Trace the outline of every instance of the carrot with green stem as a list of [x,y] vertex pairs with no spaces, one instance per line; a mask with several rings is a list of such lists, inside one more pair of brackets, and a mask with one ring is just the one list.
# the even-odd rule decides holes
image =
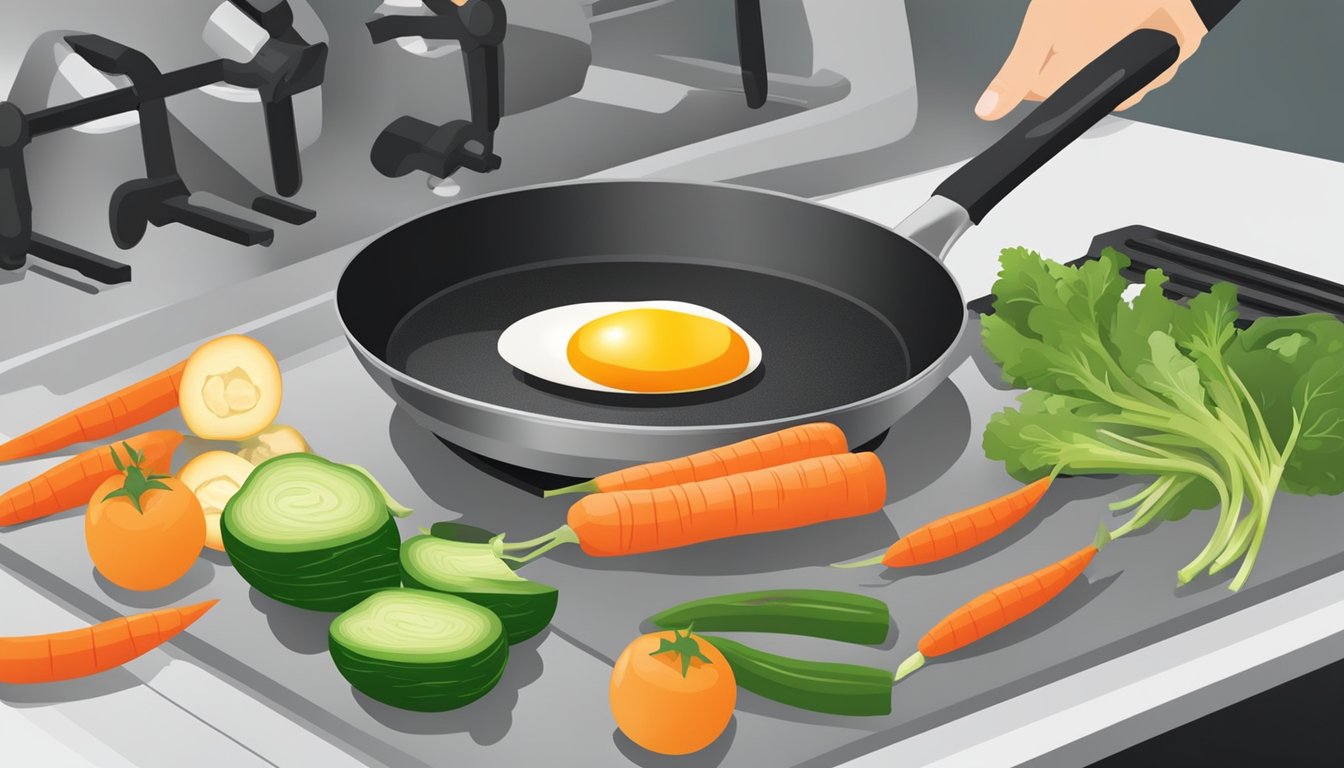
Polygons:
[[172,367],[56,418],[0,445],[0,463],[40,455],[79,443],[106,438],[131,428],[178,407],[179,403],[179,390],[186,365],[185,360]]
[[0,683],[42,683],[79,678],[118,667],[146,653],[173,638],[215,605],[216,599],[189,606],[163,609],[115,619],[96,625],[63,632],[23,637],[0,637]]
[[107,479],[123,471],[117,464],[116,451],[125,451],[127,456],[138,454],[143,456],[142,464],[148,474],[167,474],[173,454],[183,440],[182,434],[171,430],[160,430],[137,435],[117,445],[103,446],[85,451],[0,495],[0,527],[15,525],[88,504],[92,495]]
[[918,643],[918,651],[901,663],[893,681],[899,681],[920,668],[927,658],[941,656],[960,649],[1030,614],[1050,601],[1076,579],[1112,537],[1103,524],[1092,544],[1059,561],[986,592],[963,605],[948,615],[925,634]]
[[543,495],[549,497],[572,493],[587,493],[650,489],[701,481],[790,463],[804,459],[843,453],[847,450],[847,438],[837,425],[821,422],[801,425],[672,460],[642,464],[599,476],[591,480],[571,486],[545,491]]
[[508,561],[527,562],[561,544],[576,543],[589,555],[607,557],[663,550],[734,536],[790,529],[874,512],[882,508],[886,497],[885,475],[879,459],[873,453],[841,454],[807,459],[751,472],[655,489],[619,491],[585,496],[570,507],[565,525],[547,535],[525,542],[505,543],[501,535],[490,542],[496,553]]
[[995,499],[940,518],[924,525],[898,540],[881,556],[850,563],[832,564],[838,568],[855,568],[881,564],[891,568],[908,567],[943,560],[971,549],[999,535],[1015,524],[1034,508],[1051,485],[1054,475],[1052,474]]

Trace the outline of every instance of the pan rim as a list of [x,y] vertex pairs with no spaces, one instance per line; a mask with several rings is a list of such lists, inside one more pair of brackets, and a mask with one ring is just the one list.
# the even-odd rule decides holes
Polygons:
[[[820,419],[829,415],[844,413],[886,401],[914,388],[940,371],[962,343],[968,323],[968,312],[960,284],[945,262],[881,222],[828,205],[824,202],[777,191],[715,181],[705,182],[670,179],[576,179],[542,183],[495,191],[451,203],[416,215],[387,229],[371,240],[346,263],[338,280],[335,300],[337,319],[348,342],[360,357],[394,382],[455,405],[513,419],[570,429],[639,435],[643,434],[688,435],[782,425]],[[576,186],[619,185],[631,183],[708,187],[774,197],[820,208],[879,228],[888,234],[912,245],[938,266],[950,282],[962,311],[958,329],[944,351],[924,368],[892,387],[862,399],[815,411],[772,419],[705,425],[638,425],[560,417],[500,405],[468,397],[425,383],[394,367],[363,345],[351,331],[341,310],[341,288],[352,264],[389,234],[404,225],[441,211],[472,202],[522,192]]]

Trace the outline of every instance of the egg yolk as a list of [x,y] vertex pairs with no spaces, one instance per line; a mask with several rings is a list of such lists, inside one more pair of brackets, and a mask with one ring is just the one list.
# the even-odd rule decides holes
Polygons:
[[714,319],[672,310],[643,308],[626,310],[599,317],[580,327],[569,340],[567,357],[574,370],[591,381],[613,388],[637,392],[668,392],[703,389],[725,383],[739,377],[749,365],[749,352],[743,337],[729,326]]

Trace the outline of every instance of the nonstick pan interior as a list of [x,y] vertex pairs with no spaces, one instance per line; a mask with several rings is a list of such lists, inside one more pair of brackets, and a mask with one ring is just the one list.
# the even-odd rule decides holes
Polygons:
[[[423,383],[469,398],[511,408],[568,419],[650,426],[686,426],[771,420],[836,407],[871,397],[897,385],[909,377],[909,356],[896,330],[879,316],[843,295],[784,277],[710,265],[649,261],[607,260],[577,264],[543,265],[477,280],[442,292],[413,310],[393,332],[388,345],[388,362]],[[500,332],[520,317],[558,305],[594,301],[675,299],[719,311],[745,329],[763,348],[762,366],[750,376],[723,387],[695,393],[664,395],[598,393],[558,386],[518,373],[495,352]]]
[[[897,394],[902,383],[937,365],[959,335],[966,313],[954,281],[938,261],[889,229],[807,201],[735,187],[675,182],[621,181],[572,183],[521,190],[471,200],[434,212],[394,229],[365,248],[342,274],[336,304],[353,343],[396,386],[408,386],[472,412],[470,430],[485,429],[486,417],[560,419],[572,424],[617,424],[626,427],[715,427],[792,419]],[[759,372],[720,389],[683,395],[613,395],[564,389],[520,375],[496,354],[497,337],[510,324],[530,313],[556,306],[599,300],[638,301],[654,299],[682,300],[722,312],[760,342],[764,358]],[[873,423],[869,437],[891,425]],[[432,407],[421,397],[420,413]]]

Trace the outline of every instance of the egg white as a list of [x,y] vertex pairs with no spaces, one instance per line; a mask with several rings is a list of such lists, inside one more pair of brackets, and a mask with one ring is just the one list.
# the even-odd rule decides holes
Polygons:
[[580,374],[569,362],[567,352],[570,339],[581,327],[595,319],[617,312],[634,309],[660,309],[677,311],[718,321],[734,330],[744,341],[748,351],[748,363],[743,372],[734,378],[707,387],[663,392],[639,392],[639,394],[670,394],[710,389],[736,381],[755,371],[762,359],[761,347],[746,331],[722,314],[701,306],[680,301],[656,300],[639,302],[608,301],[574,304],[551,308],[534,313],[515,322],[503,331],[497,343],[497,351],[504,360],[520,371],[553,383],[586,390],[606,392],[634,392],[597,383]]

